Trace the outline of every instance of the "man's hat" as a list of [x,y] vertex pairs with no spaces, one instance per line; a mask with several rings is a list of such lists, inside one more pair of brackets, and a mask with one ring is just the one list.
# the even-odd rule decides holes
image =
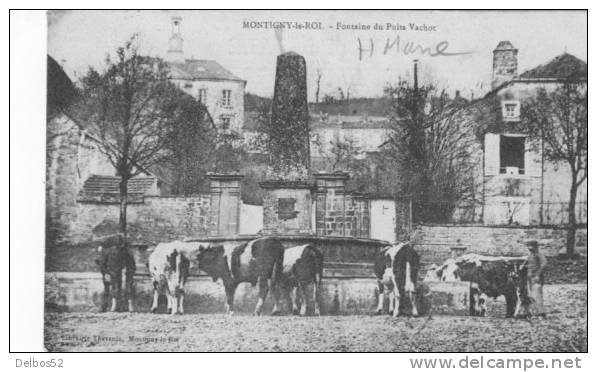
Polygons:
[[524,242],[526,243],[525,244],[528,248],[529,249],[537,249],[538,247],[538,242],[535,240],[528,240]]

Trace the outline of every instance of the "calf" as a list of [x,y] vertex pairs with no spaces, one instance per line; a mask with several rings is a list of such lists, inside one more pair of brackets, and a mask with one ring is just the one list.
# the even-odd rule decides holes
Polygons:
[[134,299],[134,276],[136,269],[135,261],[133,256],[128,250],[125,240],[121,234],[105,238],[98,248],[98,253],[99,257],[95,261],[99,268],[102,278],[104,289],[101,311],[104,312],[108,309],[108,302],[111,297],[111,304],[110,311],[114,312],[117,308],[118,299],[122,298],[122,275],[124,270],[125,276],[125,283],[124,296],[127,300],[128,310],[130,312],[134,311],[133,301]]
[[[304,244],[306,245],[297,246],[286,249],[284,253],[284,260],[283,271],[281,281],[281,286],[284,290],[290,306],[294,314],[306,315],[308,302],[310,296],[314,304],[314,314],[320,316],[320,290],[323,271],[323,254],[312,244]],[[309,296],[308,289],[309,285],[312,285],[312,295]],[[299,301],[300,303],[300,312],[299,309]]]
[[383,248],[378,254],[375,260],[374,269],[378,284],[379,296],[376,314],[382,314],[385,295],[387,291],[389,298],[389,312],[396,316],[400,315],[400,298],[406,298],[410,303],[412,316],[418,316],[418,312],[416,302],[416,286],[419,264],[419,256],[410,243],[407,242]]
[[233,314],[234,293],[239,283],[246,282],[259,286],[259,298],[255,310],[255,315],[261,315],[263,304],[270,289],[274,298],[274,306],[273,313],[278,313],[279,289],[279,283],[282,275],[284,259],[284,247],[275,237],[264,237],[233,247],[221,245],[201,244],[195,257],[199,268],[209,275],[216,282],[220,277],[223,282],[227,299],[226,306],[226,313]]
[[526,280],[526,271],[522,269],[526,257],[504,257],[486,256],[475,254],[466,254],[454,259],[449,259],[441,265],[429,270],[426,276],[427,279],[443,281],[466,281],[471,283],[469,315],[480,316],[486,315],[486,297],[496,298],[502,295],[506,298],[506,317],[516,316],[520,311],[520,306],[527,302],[525,286]]
[[186,243],[179,241],[174,242],[158,244],[150,256],[147,264],[153,283],[153,301],[151,311],[156,313],[158,306],[158,300],[160,294],[167,296],[168,301],[168,313],[173,314],[179,313],[184,314],[184,288],[189,274],[190,264],[189,255],[198,244]]

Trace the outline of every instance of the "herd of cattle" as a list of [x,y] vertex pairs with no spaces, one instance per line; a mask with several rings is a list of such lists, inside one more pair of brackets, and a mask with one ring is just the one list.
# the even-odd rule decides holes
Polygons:
[[[312,302],[314,315],[320,315],[324,257],[322,252],[311,243],[285,249],[277,237],[263,237],[244,243],[217,243],[196,241],[190,242],[177,241],[157,244],[150,255],[147,264],[153,285],[153,302],[150,311],[157,312],[159,295],[164,295],[167,299],[168,314],[184,313],[185,286],[192,266],[201,270],[215,281],[222,280],[226,297],[226,313],[233,314],[235,290],[240,283],[250,283],[258,288],[259,297],[254,313],[260,315],[268,293],[272,293],[274,307],[271,314],[281,313],[280,299],[284,298],[294,314],[306,315],[308,303]],[[424,281],[464,281],[470,283],[470,315],[485,316],[487,297],[506,296],[506,317],[516,316],[523,305],[528,303],[525,257],[500,257],[466,254],[454,259],[449,259],[441,265],[433,265],[427,270]],[[379,293],[376,314],[383,314],[386,296],[389,300],[389,313],[395,316],[402,314],[418,316],[416,292],[420,265],[419,256],[411,244],[407,242],[382,248],[377,255],[374,264],[374,272],[377,279]],[[104,292],[102,311],[106,311],[111,298],[111,311],[116,311],[117,299],[123,295],[127,299],[129,311],[133,311],[135,260],[118,236],[116,241],[105,241],[106,249],[99,247],[100,256],[97,261],[103,278]],[[123,291],[123,272],[125,278]]]

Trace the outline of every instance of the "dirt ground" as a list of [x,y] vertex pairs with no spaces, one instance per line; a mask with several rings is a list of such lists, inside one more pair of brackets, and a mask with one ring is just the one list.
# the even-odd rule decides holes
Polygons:
[[260,317],[244,314],[236,314],[231,317],[221,314],[160,315],[144,313],[47,313],[45,319],[45,346],[50,351],[139,351],[143,352],[190,351],[319,351],[336,352],[359,351],[438,352],[482,351],[487,352],[574,352],[587,350],[587,284],[547,285],[545,290],[548,319],[518,320],[504,318],[504,301],[500,299],[489,302],[489,314],[486,318],[440,315],[417,318],[361,315],[329,316],[300,318],[296,316]]

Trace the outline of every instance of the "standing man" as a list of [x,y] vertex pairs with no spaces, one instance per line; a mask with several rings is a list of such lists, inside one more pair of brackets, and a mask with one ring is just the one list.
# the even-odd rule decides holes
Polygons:
[[530,240],[525,243],[529,251],[529,254],[526,265],[528,273],[528,288],[531,299],[530,310],[530,315],[535,315],[543,318],[544,320],[546,317],[543,301],[543,294],[544,274],[547,263],[545,256],[539,252],[538,242],[535,240]]

